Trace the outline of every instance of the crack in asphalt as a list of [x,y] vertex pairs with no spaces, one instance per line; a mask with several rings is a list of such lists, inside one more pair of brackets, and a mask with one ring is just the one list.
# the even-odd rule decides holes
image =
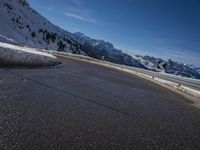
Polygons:
[[17,76],[17,77],[21,77],[20,78],[28,80],[40,85],[46,87],[50,89],[52,89],[65,94],[72,96],[79,99],[83,101],[86,101],[99,106],[103,107],[108,109],[122,114],[128,116],[130,116],[130,114],[126,112],[122,111],[118,109],[104,104],[96,102],[88,98],[83,97],[79,95],[77,95],[68,91],[57,88],[47,84],[41,82],[30,78],[24,76],[11,71],[8,69],[3,69],[7,72]]

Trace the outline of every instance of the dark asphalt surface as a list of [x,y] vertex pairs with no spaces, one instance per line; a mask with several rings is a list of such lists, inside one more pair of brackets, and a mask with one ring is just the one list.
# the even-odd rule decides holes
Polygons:
[[92,64],[72,59],[61,59],[65,67],[56,69],[50,68],[35,68],[29,69],[17,68],[8,69],[4,68],[0,69],[0,150],[91,150],[97,149],[120,150],[200,150],[200,111],[191,105],[189,101],[183,97],[177,94],[167,90],[155,84],[132,75],[115,70]]

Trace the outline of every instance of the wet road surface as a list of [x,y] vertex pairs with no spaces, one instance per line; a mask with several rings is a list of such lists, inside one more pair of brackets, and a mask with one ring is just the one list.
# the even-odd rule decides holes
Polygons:
[[187,99],[177,94],[167,90],[155,84],[135,76],[115,70],[85,62],[71,59],[59,58],[63,61],[64,67],[55,69],[51,68],[35,68],[29,69],[17,68],[13,69],[4,68],[0,69],[0,149],[5,150],[92,150],[96,149],[121,150],[198,150],[200,149],[200,111],[191,105]]

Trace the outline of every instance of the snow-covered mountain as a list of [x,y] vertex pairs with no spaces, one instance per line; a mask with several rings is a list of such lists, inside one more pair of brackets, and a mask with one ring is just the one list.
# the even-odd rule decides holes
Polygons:
[[150,57],[152,56],[146,56],[136,55],[135,58],[141,63],[151,70],[157,71],[161,71],[158,66],[160,62],[166,62],[166,65],[165,72],[170,74],[174,74],[180,76],[192,78],[200,79],[200,68],[193,65],[186,64],[180,63],[170,60],[170,59],[166,61],[160,58]]
[[78,33],[74,33],[73,36],[74,40],[78,41],[81,45],[81,50],[85,52],[88,56],[93,57],[99,59],[104,59],[104,60],[120,64],[142,68],[146,69],[146,67],[131,56],[125,53],[124,53],[120,50],[115,48],[111,43],[101,40],[93,39],[81,33],[77,32]]
[[79,45],[78,43],[71,38],[70,39],[71,33],[68,32],[54,25],[35,11],[30,7],[26,0],[0,0],[0,40],[4,42],[14,43],[18,43],[24,45],[30,46],[31,47],[42,48],[61,51],[70,51],[75,53],[79,53],[80,52]]
[[[116,49],[111,43],[91,38],[81,33],[72,33],[68,32],[53,24],[30,7],[26,0],[0,0],[0,42],[2,42],[20,45],[24,45],[30,47],[47,49],[51,50],[69,52],[79,54],[87,55],[94,58],[101,59],[112,62],[141,68],[156,71],[162,71],[157,67],[159,62],[164,60],[148,56],[131,56],[127,54],[122,52],[122,50]],[[200,69],[190,65],[186,65],[168,60],[167,65],[165,72],[168,73],[183,76],[195,78],[200,78]]]

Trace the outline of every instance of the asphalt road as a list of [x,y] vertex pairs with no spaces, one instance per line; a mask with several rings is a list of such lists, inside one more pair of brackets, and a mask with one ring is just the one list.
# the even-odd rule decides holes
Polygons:
[[18,68],[13,69],[4,68],[0,69],[0,150],[7,150],[93,150],[97,149],[120,150],[200,150],[200,111],[191,105],[187,99],[177,94],[167,90],[153,83],[132,75],[122,72],[101,66],[68,58],[62,58],[64,67],[55,69],[51,68],[34,68],[30,69]]
[[49,53],[52,53],[53,55],[60,56],[65,56],[75,58],[73,57],[78,58],[83,60],[87,60],[102,63],[100,64],[105,64],[113,66],[120,68],[126,69],[140,73],[151,76],[156,77],[169,81],[185,86],[198,91],[200,90],[200,81],[199,79],[195,79],[184,77],[182,77],[170,74],[157,72],[149,70],[133,67],[128,66],[124,65],[117,64],[105,61],[97,60],[89,57],[78,55],[64,54],[60,54],[59,52],[55,52],[53,51]]

